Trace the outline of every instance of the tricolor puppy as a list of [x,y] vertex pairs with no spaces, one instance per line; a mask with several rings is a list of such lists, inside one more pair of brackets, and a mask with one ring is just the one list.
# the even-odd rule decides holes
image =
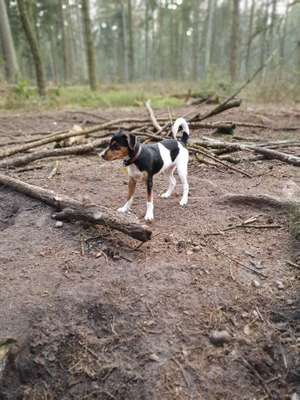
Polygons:
[[[127,134],[121,131],[114,134],[108,148],[101,153],[103,159],[109,161],[120,159],[124,159],[124,165],[128,167],[129,182],[128,187],[128,198],[126,204],[117,210],[124,213],[129,211],[132,205],[137,181],[139,177],[144,177],[146,181],[147,191],[147,209],[145,217],[146,222],[154,219],[153,194],[153,176],[163,172],[167,173],[169,177],[169,186],[167,190],[161,197],[166,198],[170,197],[176,185],[176,181],[174,175],[176,168],[183,187],[183,194],[179,204],[184,207],[188,201],[188,197],[189,187],[187,179],[189,154],[186,147],[189,136],[189,126],[184,118],[177,119],[172,127],[172,131],[174,139],[167,139],[155,144],[141,144],[133,134]],[[176,138],[178,130],[182,130],[182,136],[178,141]]]

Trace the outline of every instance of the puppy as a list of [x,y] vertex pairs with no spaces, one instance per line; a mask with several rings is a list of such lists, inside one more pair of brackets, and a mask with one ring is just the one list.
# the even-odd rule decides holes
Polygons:
[[[150,221],[154,219],[153,193],[153,176],[163,172],[167,173],[169,178],[169,186],[167,190],[161,197],[166,198],[170,197],[175,188],[176,184],[174,173],[176,168],[183,187],[183,194],[180,203],[181,207],[187,205],[188,201],[189,186],[187,181],[189,153],[186,147],[189,137],[189,127],[185,119],[179,117],[172,127],[173,139],[166,139],[161,142],[154,144],[141,144],[133,134],[128,134],[121,131],[114,134],[107,149],[100,154],[104,160],[111,161],[119,159],[124,159],[124,165],[128,167],[129,182],[128,187],[128,196],[127,201],[124,206],[118,209],[119,212],[127,213],[131,208],[137,181],[141,177],[145,178],[147,189],[147,210],[145,216],[145,221]],[[182,130],[182,136],[178,141],[176,138],[178,130]]]

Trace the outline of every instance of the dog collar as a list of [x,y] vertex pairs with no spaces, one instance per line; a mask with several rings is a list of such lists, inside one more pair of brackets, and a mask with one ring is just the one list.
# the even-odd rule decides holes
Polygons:
[[124,160],[124,165],[127,166],[131,165],[132,164],[137,160],[140,155],[142,149],[142,145],[140,144],[139,148],[136,154],[131,158],[127,160]]

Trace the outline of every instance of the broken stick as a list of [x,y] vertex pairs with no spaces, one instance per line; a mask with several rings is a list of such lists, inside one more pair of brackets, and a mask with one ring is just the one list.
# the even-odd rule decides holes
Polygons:
[[106,207],[97,205],[87,205],[77,200],[64,195],[58,194],[51,190],[45,189],[36,185],[32,185],[6,175],[0,174],[0,184],[4,185],[18,192],[43,202],[58,210],[58,213],[54,214],[54,219],[64,219],[85,221],[94,224],[104,225],[116,230],[120,231],[142,242],[150,240],[152,235],[152,231],[148,227],[137,222],[136,218],[132,216],[126,216]]

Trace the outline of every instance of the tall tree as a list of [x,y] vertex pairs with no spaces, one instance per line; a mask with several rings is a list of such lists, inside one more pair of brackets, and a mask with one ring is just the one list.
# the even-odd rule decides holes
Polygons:
[[70,43],[68,43],[68,22],[65,17],[65,11],[64,11],[68,4],[63,1],[65,0],[60,0],[59,2],[60,22],[61,24],[62,40],[63,66],[64,79],[64,83],[66,84],[70,82],[71,75],[70,54]]
[[4,58],[5,64],[5,73],[6,77],[9,82],[14,82],[18,80],[19,74],[19,68],[12,36],[5,0],[0,0],[0,39],[3,51]]
[[230,77],[232,82],[238,79],[239,71],[239,54],[240,32],[240,0],[232,0],[233,5],[232,12],[232,20],[231,35],[230,58]]
[[205,62],[204,60],[205,66],[205,73],[207,74],[210,65],[211,59],[212,44],[213,32],[213,28],[214,24],[213,24],[215,9],[216,4],[216,0],[208,0],[207,16],[207,20],[206,25],[207,23],[206,35],[205,56]]
[[246,67],[246,74],[248,75],[250,68],[250,64],[251,48],[252,42],[253,26],[254,22],[255,4],[255,0],[252,0],[251,5],[249,20],[247,36],[246,53],[246,59],[245,63]]
[[23,28],[30,48],[36,73],[36,77],[39,95],[44,97],[46,94],[46,84],[43,65],[41,54],[33,25],[28,13],[25,0],[17,0],[18,8]]
[[129,80],[132,81],[134,77],[134,71],[135,67],[134,62],[134,46],[133,29],[132,8],[132,2],[131,0],[127,0],[127,4],[128,22],[128,52]]
[[87,58],[88,69],[90,89],[95,91],[97,89],[96,72],[96,65],[95,50],[93,42],[91,23],[90,12],[90,7],[89,0],[81,0],[82,11],[83,23],[84,29],[85,43]]

